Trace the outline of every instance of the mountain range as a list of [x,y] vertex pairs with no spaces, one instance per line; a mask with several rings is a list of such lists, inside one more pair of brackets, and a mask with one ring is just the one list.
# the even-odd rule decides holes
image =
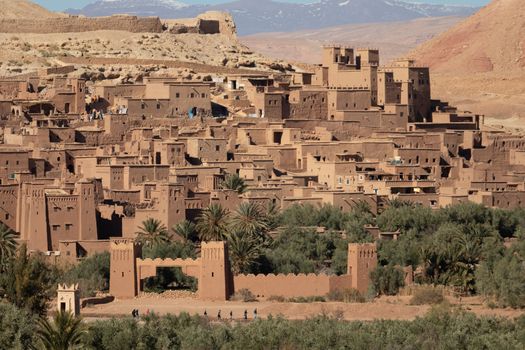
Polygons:
[[80,9],[68,9],[66,13],[89,16],[105,16],[115,14],[125,14],[145,16],[157,16],[167,19],[172,19],[194,17],[205,11],[223,11],[228,12],[233,16],[240,35],[246,35],[264,32],[280,32],[322,28],[326,27],[349,24],[402,21],[425,17],[456,16],[467,16],[477,11],[476,7],[452,5],[441,5],[414,3],[398,0],[322,0],[310,3],[291,3],[268,0],[241,0],[213,5],[191,5],[175,0],[99,0]]

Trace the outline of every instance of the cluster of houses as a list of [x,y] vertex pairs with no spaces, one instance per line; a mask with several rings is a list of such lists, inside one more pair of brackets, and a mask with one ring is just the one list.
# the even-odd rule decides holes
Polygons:
[[[481,116],[459,111],[444,102],[432,99],[429,70],[403,59],[387,66],[380,66],[378,50],[324,47],[323,63],[308,72],[211,75],[197,81],[160,77],[145,77],[141,83],[125,84],[91,83],[71,76],[75,67],[51,68],[20,77],[0,79],[0,221],[19,234],[30,250],[74,260],[110,248],[110,237],[132,239],[144,219],[156,218],[169,227],[185,219],[194,221],[203,209],[214,203],[234,211],[242,201],[286,208],[295,204],[331,205],[345,212],[364,200],[374,213],[383,210],[390,200],[397,198],[433,208],[469,201],[500,208],[516,208],[525,203],[525,139],[485,125]],[[224,178],[233,174],[240,176],[248,186],[244,194],[222,187]]]

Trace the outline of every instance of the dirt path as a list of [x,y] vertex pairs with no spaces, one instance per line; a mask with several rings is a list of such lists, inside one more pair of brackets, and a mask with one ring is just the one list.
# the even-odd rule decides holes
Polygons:
[[[283,303],[264,301],[249,303],[231,301],[221,302],[203,301],[189,298],[171,299],[156,297],[142,297],[128,300],[118,300],[108,304],[89,307],[82,310],[82,315],[88,319],[130,315],[132,309],[138,309],[141,314],[152,312],[163,315],[168,314],[178,314],[182,312],[193,314],[204,315],[205,310],[210,319],[217,319],[218,310],[221,310],[222,319],[229,319],[229,314],[232,310],[234,319],[242,319],[244,310],[248,310],[248,319],[254,319],[253,310],[257,309],[258,317],[266,318],[270,315],[276,316],[280,315],[288,319],[304,319],[323,314],[349,320],[360,320],[364,321],[380,319],[401,320],[411,320],[425,315],[430,309],[429,305],[419,306],[409,305],[409,297],[394,297],[384,298],[368,303],[349,303],[329,302],[307,303]],[[490,309],[484,306],[478,298],[464,298],[461,303],[462,307],[478,315],[507,317],[512,318],[522,315],[524,311],[509,309]],[[452,304],[457,304],[457,300],[451,300]]]
[[232,74],[268,74],[268,71],[264,71],[248,69],[223,67],[198,63],[172,60],[149,59],[127,58],[95,57],[62,57],[58,60],[65,64],[86,65],[154,65],[165,66],[169,68],[186,68],[201,73]]

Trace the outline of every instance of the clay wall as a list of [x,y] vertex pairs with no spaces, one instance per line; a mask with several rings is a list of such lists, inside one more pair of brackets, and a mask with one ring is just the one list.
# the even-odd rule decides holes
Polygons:
[[0,33],[36,33],[40,34],[55,33],[84,32],[102,30],[119,30],[137,33],[144,32],[161,33],[163,30],[162,24],[158,17],[142,17],[119,15],[117,16],[92,18],[72,16],[59,18],[39,19],[4,19],[0,20]]
[[333,290],[337,289],[352,288],[352,279],[350,275],[341,276],[331,276],[323,274],[318,275],[314,274],[302,274],[294,275],[290,274],[266,275],[250,275],[237,275],[233,277],[234,283],[234,288],[236,292],[242,289],[248,289],[255,295],[262,298],[271,296],[294,297],[323,296]]
[[47,213],[47,219],[50,235],[51,250],[55,251],[59,250],[59,241],[79,239],[79,227],[78,196],[64,195],[62,196],[46,196],[48,212]]
[[296,90],[291,92],[289,96],[289,117],[293,119],[295,118],[300,119],[327,119],[328,107],[327,92],[323,90],[315,91]]
[[371,94],[370,90],[328,90],[328,112],[330,116],[334,114],[338,110],[354,110],[352,111],[361,110],[366,110],[370,108]]
[[521,208],[525,202],[525,191],[517,191],[515,192],[492,192],[492,206],[495,207],[505,209],[510,209]]
[[226,151],[227,149],[227,140],[223,139],[218,139],[208,138],[204,139],[200,138],[192,138],[187,140],[187,153],[192,157],[199,158],[205,161],[225,162],[227,157]]
[[130,189],[132,185],[149,181],[167,181],[169,176],[169,166],[159,165],[135,165],[124,167],[123,178],[125,189]]
[[49,128],[49,132],[50,142],[59,143],[61,142],[72,143],[75,141],[75,130],[71,128]]
[[169,95],[171,108],[175,110],[175,113],[179,113],[187,115],[190,109],[195,108],[198,113],[211,113],[210,86],[207,84],[171,84],[169,87],[170,90]]
[[[29,164],[29,153],[26,151],[16,151],[0,151],[0,170],[7,175],[17,172],[28,170]],[[7,180],[6,178],[1,180]]]
[[174,110],[171,108],[169,100],[147,99],[127,99],[126,104],[125,104],[128,109],[128,115],[133,116],[161,117],[165,117],[174,115]]
[[12,185],[0,185],[0,222],[6,225],[13,230],[17,230],[16,224],[17,216],[17,206],[19,193],[19,189],[17,183]]

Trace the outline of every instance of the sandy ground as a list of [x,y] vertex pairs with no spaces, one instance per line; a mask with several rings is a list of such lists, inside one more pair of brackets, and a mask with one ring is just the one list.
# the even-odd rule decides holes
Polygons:
[[[410,297],[388,297],[367,303],[348,303],[330,302],[308,303],[285,303],[262,301],[247,303],[230,301],[220,302],[203,301],[189,298],[171,299],[150,296],[124,300],[117,300],[108,304],[93,306],[82,309],[82,315],[89,320],[118,316],[129,316],[132,309],[138,309],[141,314],[152,312],[163,315],[168,314],[178,314],[182,312],[203,315],[205,310],[211,319],[217,319],[217,312],[221,309],[222,319],[228,319],[231,310],[235,319],[242,319],[244,310],[247,310],[249,319],[253,319],[253,312],[256,308],[259,317],[265,318],[271,315],[275,316],[279,315],[289,319],[304,319],[323,314],[348,320],[359,320],[366,321],[379,319],[402,320],[411,320],[425,315],[431,307],[427,305],[421,306],[415,306],[409,305]],[[450,300],[451,304],[461,307],[478,315],[507,317],[512,318],[522,315],[524,311],[509,309],[490,309],[483,305],[480,298],[463,298],[460,304],[458,300]]]

